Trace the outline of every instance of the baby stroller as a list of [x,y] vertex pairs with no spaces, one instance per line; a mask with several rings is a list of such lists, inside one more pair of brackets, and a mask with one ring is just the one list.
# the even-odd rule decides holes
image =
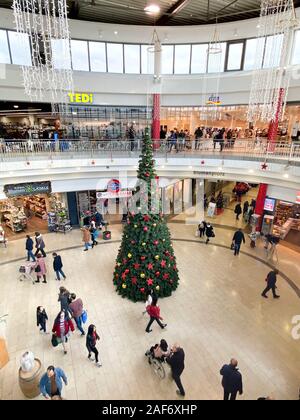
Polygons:
[[20,266],[19,271],[20,275],[19,276],[19,281],[29,280],[30,281],[34,284],[35,282],[34,277],[33,279],[32,275],[34,272],[34,271],[36,264],[35,262],[28,262],[25,264]]

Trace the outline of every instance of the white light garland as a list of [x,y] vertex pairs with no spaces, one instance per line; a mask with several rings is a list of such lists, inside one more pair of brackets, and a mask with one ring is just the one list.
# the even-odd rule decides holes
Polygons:
[[[70,38],[67,14],[67,7],[66,0],[13,0],[13,7],[16,29],[19,34],[20,44],[20,48],[24,47],[29,38],[30,43],[32,66],[22,66],[24,88],[27,96],[33,101],[35,100],[40,101],[48,99],[49,95],[53,108],[59,104],[67,104],[67,91],[73,91],[73,79],[71,67],[70,52]],[[54,57],[54,48],[59,57]],[[62,65],[57,65],[58,61]]]
[[287,67],[290,61],[292,43],[294,30],[296,23],[293,0],[262,0],[261,5],[261,12],[258,27],[257,43],[254,69],[252,79],[248,113],[247,117],[248,121],[254,123],[258,121],[267,122],[273,121],[277,119],[281,120],[285,110],[290,80],[290,72]]

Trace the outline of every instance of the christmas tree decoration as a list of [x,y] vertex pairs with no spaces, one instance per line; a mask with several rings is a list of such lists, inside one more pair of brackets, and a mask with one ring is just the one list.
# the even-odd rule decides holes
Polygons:
[[[136,204],[135,210],[131,212],[130,202],[128,216],[130,224],[124,226],[124,233],[117,259],[117,263],[113,282],[119,294],[135,302],[145,300],[149,289],[155,290],[158,297],[168,297],[177,289],[179,282],[178,270],[173,268],[176,264],[176,259],[172,245],[170,233],[161,210],[160,193],[157,182],[158,178],[155,171],[155,161],[153,157],[152,141],[149,134],[149,130],[146,130],[137,174],[138,180],[132,202]],[[125,281],[121,278],[124,273]],[[120,261],[124,262],[119,265]]]

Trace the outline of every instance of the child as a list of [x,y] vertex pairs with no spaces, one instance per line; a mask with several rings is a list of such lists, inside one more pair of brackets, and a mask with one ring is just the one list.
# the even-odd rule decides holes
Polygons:
[[48,319],[48,318],[47,314],[45,310],[42,306],[38,306],[40,307],[37,307],[37,324],[38,328],[40,325],[40,331],[43,331],[45,334],[49,334],[46,332],[46,322]]
[[153,289],[148,290],[147,299],[145,303],[145,311],[144,309],[143,314],[144,316],[147,312],[147,308],[151,306],[153,299],[154,299],[158,300],[157,299],[156,295]]
[[[97,368],[102,366],[101,362],[99,362],[98,357],[99,353],[96,347],[97,341],[97,340],[101,340],[97,333],[95,325],[90,325],[88,329],[88,332],[86,340],[86,346],[88,350],[88,359],[92,361],[96,360],[96,364]],[[91,353],[95,353],[95,359],[91,359]]]

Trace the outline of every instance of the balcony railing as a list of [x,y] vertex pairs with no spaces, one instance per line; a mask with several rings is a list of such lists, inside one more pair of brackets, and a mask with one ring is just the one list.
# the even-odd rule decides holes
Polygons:
[[[22,141],[8,140],[0,140],[0,160],[4,161],[8,160],[31,159],[29,160],[46,158],[46,159],[81,158],[107,158],[138,157],[141,151],[142,141],[140,140],[133,141],[127,140],[71,140],[70,139],[53,141],[49,140],[26,140]],[[207,139],[199,141],[187,141],[183,144],[178,140],[176,144],[166,140],[158,141],[153,141],[154,157],[163,157],[166,159],[196,157],[214,157],[227,159],[231,158],[240,159],[284,160],[290,163],[296,162],[300,162],[300,142],[289,143],[285,142],[270,143],[264,139],[259,140],[247,139],[232,141],[219,142]]]

